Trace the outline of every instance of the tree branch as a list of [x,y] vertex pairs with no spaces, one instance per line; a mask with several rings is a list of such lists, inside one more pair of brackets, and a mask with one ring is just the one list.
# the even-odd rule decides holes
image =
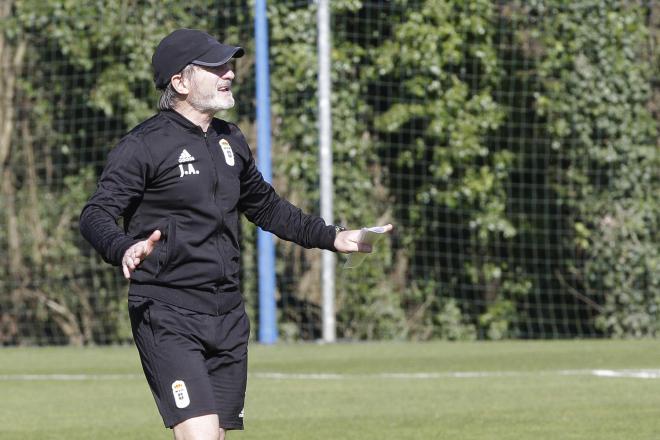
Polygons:
[[569,284],[566,281],[559,270],[554,271],[556,277],[561,285],[565,288],[575,297],[592,308],[600,313],[604,313],[605,311],[604,307],[603,307],[588,297],[582,294]]

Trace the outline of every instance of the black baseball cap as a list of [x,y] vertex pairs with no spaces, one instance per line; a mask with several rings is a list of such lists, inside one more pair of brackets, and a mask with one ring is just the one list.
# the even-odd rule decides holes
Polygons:
[[225,45],[203,31],[183,28],[174,31],[161,40],[152,57],[152,63],[155,84],[158,89],[165,89],[169,83],[172,76],[178,73],[188,64],[194,64],[204,66],[218,66],[226,63],[233,58],[241,58],[244,54],[244,50],[240,47]]

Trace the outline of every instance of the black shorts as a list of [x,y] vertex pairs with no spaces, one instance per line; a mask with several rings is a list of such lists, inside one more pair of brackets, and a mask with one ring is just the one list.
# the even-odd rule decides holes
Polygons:
[[247,378],[247,347],[249,335],[249,322],[243,303],[225,314],[217,316],[198,313],[149,298],[129,296],[129,312],[135,342],[139,352],[144,372],[165,425],[170,428],[181,422],[194,417],[211,414],[218,414],[221,429],[243,429],[243,410]]

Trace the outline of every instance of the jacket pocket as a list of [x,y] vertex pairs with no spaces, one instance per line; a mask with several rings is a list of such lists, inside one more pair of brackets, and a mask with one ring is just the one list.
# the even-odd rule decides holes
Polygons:
[[168,217],[167,224],[164,231],[161,231],[161,245],[158,250],[157,266],[156,271],[154,276],[157,277],[166,270],[174,251],[176,240],[176,220],[172,217]]

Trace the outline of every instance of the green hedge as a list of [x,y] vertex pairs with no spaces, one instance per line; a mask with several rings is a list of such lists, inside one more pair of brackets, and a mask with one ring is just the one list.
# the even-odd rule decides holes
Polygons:
[[[349,226],[394,222],[398,232],[356,271],[338,270],[337,315],[339,337],[354,339],[450,339],[594,336],[638,337],[657,335],[660,298],[659,241],[660,195],[658,141],[653,97],[657,90],[657,5],[653,2],[624,2],[607,0],[506,2],[445,0],[377,2],[333,0],[332,95],[336,221]],[[238,122],[254,148],[254,49],[251,8],[240,2],[222,7],[210,0],[140,2],[129,9],[114,1],[11,0],[2,21],[1,58],[11,92],[1,96],[17,110],[0,114],[12,142],[0,145],[2,187],[0,241],[0,292],[0,343],[116,343],[130,340],[124,309],[124,284],[78,237],[76,218],[108,151],[123,133],[153,112],[157,96],[151,82],[150,55],[157,42],[174,27],[199,27],[247,49],[247,56],[237,63],[237,107],[224,117]],[[311,2],[269,2],[273,120],[274,183],[280,193],[309,212],[318,212],[316,8]],[[285,340],[320,336],[320,253],[280,242],[277,247],[281,329]],[[256,301],[254,226],[243,222],[243,288],[254,321]]]

